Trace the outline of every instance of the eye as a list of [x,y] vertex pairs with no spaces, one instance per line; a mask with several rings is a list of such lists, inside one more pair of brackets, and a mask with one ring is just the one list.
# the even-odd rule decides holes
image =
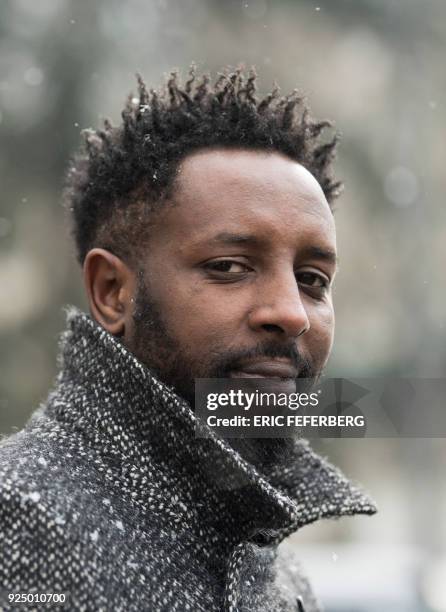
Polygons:
[[312,272],[301,272],[297,274],[298,281],[303,284],[308,285],[314,287],[324,287],[328,286],[328,280],[320,275]]
[[296,273],[297,282],[303,287],[309,290],[309,293],[317,297],[323,296],[328,290],[330,285],[330,281],[324,276],[320,274],[314,272],[306,271]]
[[206,270],[222,277],[227,277],[245,274],[251,270],[248,266],[238,261],[231,259],[221,259],[208,262],[203,266]]

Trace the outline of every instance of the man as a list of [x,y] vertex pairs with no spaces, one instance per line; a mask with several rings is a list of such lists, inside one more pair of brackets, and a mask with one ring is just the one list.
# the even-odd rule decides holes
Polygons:
[[223,73],[213,85],[192,68],[184,87],[174,73],[160,92],[148,91],[140,78],[138,98],[130,97],[118,128],[106,121],[103,130],[86,132],[86,150],[74,161],[68,177],[67,197],[91,315],[70,308],[67,328],[61,343],[61,369],[55,388],[22,431],[4,440],[0,452],[0,583],[5,593],[64,594],[69,610],[240,611],[312,611],[320,609],[306,579],[280,543],[299,528],[320,518],[374,512],[374,504],[300,440],[229,440],[195,437],[194,380],[200,377],[262,377],[286,380],[319,378],[332,348],[334,322],[331,288],[336,268],[335,232],[331,205],[341,186],[330,174],[336,139],[324,143],[319,135],[329,122],[314,122],[297,92],[282,98],[277,89],[263,99],[257,99],[255,73]]

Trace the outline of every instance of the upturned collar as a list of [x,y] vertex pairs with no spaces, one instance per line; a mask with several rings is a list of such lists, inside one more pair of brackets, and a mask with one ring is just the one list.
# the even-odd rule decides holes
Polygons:
[[[79,432],[102,452],[112,456],[120,464],[137,466],[140,471],[155,460],[160,469],[177,474],[179,483],[186,482],[202,518],[205,513],[216,529],[230,533],[235,542],[248,537],[263,543],[278,542],[301,527],[318,519],[358,514],[372,514],[376,512],[375,504],[336,468],[314,452],[305,440],[297,440],[286,464],[272,471],[266,477],[222,439],[211,432],[209,439],[195,437],[196,417],[189,404],[158,379],[117,340],[88,315],[72,306],[67,310],[67,330],[62,334],[59,360],[61,368],[56,389],[49,409],[54,417],[66,427]],[[70,402],[57,400],[60,394],[71,398]]]

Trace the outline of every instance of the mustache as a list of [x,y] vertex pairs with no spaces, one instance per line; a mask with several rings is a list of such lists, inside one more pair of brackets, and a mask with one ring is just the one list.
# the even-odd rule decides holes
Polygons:
[[298,378],[307,378],[314,379],[316,376],[316,371],[311,361],[300,353],[295,344],[291,344],[285,345],[270,341],[250,348],[238,349],[221,354],[219,358],[215,360],[209,377],[214,378],[225,378],[232,370],[236,370],[242,361],[257,358],[283,358],[288,359],[298,372]]

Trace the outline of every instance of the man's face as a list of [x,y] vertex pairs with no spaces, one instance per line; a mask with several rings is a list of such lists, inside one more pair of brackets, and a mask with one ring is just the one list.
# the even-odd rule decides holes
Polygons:
[[267,377],[290,381],[298,377],[318,377],[327,361],[333,340],[334,316],[330,286],[336,270],[335,228],[333,217],[320,186],[311,174],[299,164],[277,153],[217,149],[201,151],[187,157],[181,164],[172,202],[163,208],[152,231],[146,255],[142,262],[132,328],[126,332],[125,341],[136,356],[189,401],[193,398],[194,378],[220,376]]

